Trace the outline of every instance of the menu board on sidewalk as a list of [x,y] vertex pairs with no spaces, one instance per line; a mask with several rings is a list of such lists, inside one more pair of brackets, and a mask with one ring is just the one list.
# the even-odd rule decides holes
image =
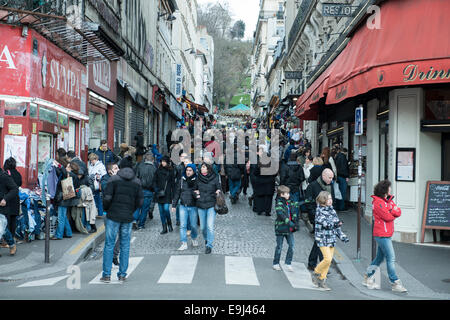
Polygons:
[[424,240],[424,229],[445,229],[450,230],[450,181],[428,181],[427,184],[425,200],[424,213],[422,227],[422,243]]

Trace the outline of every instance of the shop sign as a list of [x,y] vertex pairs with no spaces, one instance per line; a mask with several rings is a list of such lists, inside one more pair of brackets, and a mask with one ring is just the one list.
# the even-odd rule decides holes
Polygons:
[[285,79],[302,79],[302,72],[300,71],[285,71]]
[[93,91],[113,102],[115,102],[117,97],[117,62],[110,62],[106,60],[87,65],[88,67],[88,88]]
[[180,64],[176,64],[175,67],[175,86],[174,90],[176,99],[177,99],[181,98],[182,94],[182,76],[183,78],[182,65]]
[[363,107],[361,106],[359,107],[357,107],[355,111],[355,136],[359,136],[363,135]]
[[8,127],[8,134],[15,135],[22,135],[22,124],[9,124]]
[[169,107],[171,112],[175,114],[180,120],[182,116],[182,110],[181,106],[177,101],[176,99],[171,96],[170,99],[170,103]]
[[352,5],[341,3],[322,3],[322,14],[323,16],[332,17],[349,17],[353,16],[353,14]]

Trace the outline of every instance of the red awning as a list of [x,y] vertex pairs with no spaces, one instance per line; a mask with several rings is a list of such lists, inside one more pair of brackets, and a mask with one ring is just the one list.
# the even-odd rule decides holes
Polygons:
[[377,88],[450,82],[450,20],[448,16],[450,9],[450,1],[432,0],[393,0],[381,4],[381,29],[369,29],[365,23],[358,29],[345,48],[327,69],[324,73],[327,80],[326,84],[322,76],[317,79],[304,94],[305,98],[299,99],[297,106],[314,103],[326,94],[326,104],[334,104]]

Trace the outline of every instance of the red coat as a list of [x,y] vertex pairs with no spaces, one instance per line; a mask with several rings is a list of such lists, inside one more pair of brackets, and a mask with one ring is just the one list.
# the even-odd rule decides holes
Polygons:
[[373,235],[377,237],[392,237],[394,230],[394,220],[401,216],[401,210],[393,201],[393,195],[389,200],[372,195],[373,200],[372,203],[373,207],[374,225]]

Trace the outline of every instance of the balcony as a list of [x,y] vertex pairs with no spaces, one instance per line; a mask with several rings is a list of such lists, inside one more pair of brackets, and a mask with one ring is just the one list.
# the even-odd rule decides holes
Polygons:
[[122,49],[113,42],[102,29],[99,24],[84,21],[82,10],[82,0],[2,0],[0,3],[0,23],[5,23],[18,26],[25,25],[34,29],[74,58],[84,64],[97,61],[105,60],[105,58],[110,61],[118,60],[123,53]]

